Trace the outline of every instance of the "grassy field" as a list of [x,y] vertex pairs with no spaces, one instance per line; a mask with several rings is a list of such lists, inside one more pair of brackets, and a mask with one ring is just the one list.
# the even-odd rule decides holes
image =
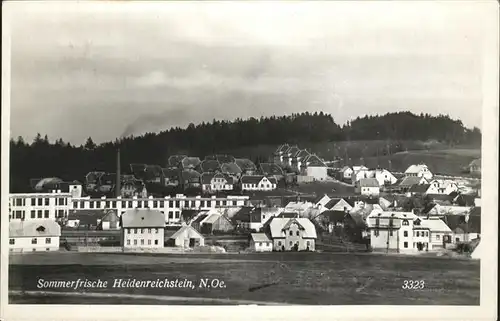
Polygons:
[[[65,253],[51,254],[14,255],[10,257],[9,277],[10,303],[61,303],[72,304],[99,303],[95,296],[99,294],[108,296],[100,303],[171,304],[192,304],[196,302],[204,304],[235,304],[249,302],[292,304],[356,305],[361,304],[424,305],[479,305],[479,291],[480,279],[479,262],[467,260],[360,254],[302,253],[276,253],[235,255],[169,255],[165,256],[109,254]],[[40,278],[47,280],[72,280],[83,279],[108,281],[108,287],[100,289],[42,289],[48,291],[71,291],[73,295],[59,296],[51,292],[44,296],[35,293],[22,295],[22,291],[40,291],[36,284]],[[185,279],[193,281],[194,288],[112,288],[115,278],[144,280],[169,279]],[[200,278],[217,279],[225,282],[226,288],[198,288]],[[402,288],[404,280],[423,280],[426,286],[420,290],[406,290]],[[90,297],[73,296],[84,292],[98,293]],[[112,293],[121,294],[114,297]],[[12,295],[16,290],[18,295]]]

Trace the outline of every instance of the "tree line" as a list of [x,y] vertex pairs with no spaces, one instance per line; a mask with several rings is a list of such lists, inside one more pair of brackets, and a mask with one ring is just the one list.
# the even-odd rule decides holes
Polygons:
[[[11,138],[10,145],[10,192],[28,192],[30,178],[57,177],[67,181],[78,180],[82,181],[89,171],[98,170],[110,172],[116,172],[116,149],[120,147],[121,155],[122,171],[126,172],[130,163],[158,164],[165,167],[169,156],[176,154],[186,154],[202,158],[208,155],[244,148],[264,145],[301,144],[354,140],[435,140],[452,145],[463,144],[479,145],[481,141],[481,133],[478,128],[468,129],[458,120],[454,120],[445,115],[433,116],[426,114],[417,115],[407,112],[390,113],[383,115],[359,117],[342,126],[338,125],[330,114],[305,112],[300,114],[243,119],[228,121],[214,120],[196,125],[191,124],[185,128],[176,127],[157,133],[146,133],[140,136],[130,136],[99,144],[94,143],[90,136],[84,145],[75,146],[60,139],[50,143],[48,136],[39,134],[30,142],[25,141],[23,137]],[[257,161],[263,160],[263,155],[245,155],[252,160]]]

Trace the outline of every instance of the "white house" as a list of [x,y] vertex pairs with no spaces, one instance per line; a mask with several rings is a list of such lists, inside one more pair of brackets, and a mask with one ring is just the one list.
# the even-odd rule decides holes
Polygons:
[[341,178],[345,181],[351,181],[351,179],[353,172],[354,172],[352,168],[348,166],[344,166],[340,171],[341,174]]
[[[54,220],[54,221],[59,218],[67,218],[69,213],[69,204],[72,197],[71,193],[62,192],[58,190],[51,193],[34,193],[12,194],[9,195],[9,208],[10,212],[9,217],[10,221],[24,221],[45,219]],[[70,185],[70,191],[72,186],[77,186],[75,185]]]
[[170,238],[170,240],[174,240],[174,245],[178,247],[188,248],[198,246],[204,246],[204,239],[203,235],[199,233],[196,229],[189,225],[185,225],[175,232]]
[[392,173],[385,169],[377,169],[372,172],[372,177],[376,179],[378,182],[380,186],[387,185],[391,185],[396,183],[397,179]]
[[24,252],[47,251],[55,251],[59,250],[59,244],[61,232],[61,228],[54,220],[46,219],[41,220],[15,221],[9,222],[9,251],[14,252]]
[[315,251],[315,242],[317,238],[316,229],[313,223],[308,218],[273,218],[270,222],[269,227],[274,249],[278,251]]
[[259,252],[271,252],[273,249],[272,240],[264,233],[251,233],[250,242],[250,248],[252,251]]
[[452,240],[453,232],[440,218],[432,218],[426,219],[421,219],[421,226],[429,229],[430,233],[430,241],[429,250],[433,250],[443,248],[445,248],[454,241]]
[[276,179],[273,177],[269,177],[258,175],[243,175],[241,178],[241,187],[242,191],[270,191],[276,189],[277,185]]
[[163,213],[157,210],[149,209],[129,209],[121,216],[122,222],[122,244],[125,249],[150,248],[164,248],[164,237],[165,217]]
[[228,191],[233,190],[233,179],[228,176],[221,173],[203,173],[201,178],[202,182],[202,190],[205,192]]
[[380,187],[378,181],[374,178],[365,178],[358,180],[355,184],[355,193],[367,196],[378,196],[380,193]]
[[368,178],[372,178],[374,176],[372,171],[366,168],[362,168],[358,170],[356,170],[354,171],[351,176],[351,182],[354,186],[360,179]]
[[432,179],[433,175],[431,171],[429,170],[427,165],[423,164],[419,164],[417,165],[413,165],[409,166],[405,172],[405,176],[410,176],[423,177],[428,180]]
[[316,209],[317,208],[321,208],[325,206],[331,199],[328,195],[324,194],[323,195],[318,197],[313,203]]
[[310,209],[314,208],[314,204],[311,202],[304,201],[300,201],[296,202],[292,201],[285,206],[284,211],[285,212],[294,212],[298,213],[300,217],[303,217],[306,212]]
[[430,180],[429,185],[430,185],[426,192],[426,194],[433,194],[448,195],[453,192],[458,192],[459,189],[457,183],[451,180],[441,180],[435,179],[431,181]]

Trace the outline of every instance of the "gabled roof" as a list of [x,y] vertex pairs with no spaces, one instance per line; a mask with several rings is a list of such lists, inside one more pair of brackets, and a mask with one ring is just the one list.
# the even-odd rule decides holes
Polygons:
[[476,167],[481,167],[481,158],[477,158],[479,159],[474,159],[474,160],[470,162],[469,167],[475,166]]
[[470,209],[469,214],[471,216],[480,216],[481,214],[481,207],[477,206],[475,206]]
[[374,178],[363,178],[359,180],[358,179],[357,184],[361,187],[380,187],[379,182]]
[[413,185],[417,185],[423,180],[427,181],[421,177],[411,176],[408,176],[404,177],[399,180],[395,183],[402,187],[409,187]]
[[220,164],[227,163],[234,163],[235,159],[232,155],[225,155],[227,154],[222,155],[218,154],[217,156],[216,154],[216,159]]
[[164,177],[169,180],[178,180],[179,178],[179,174],[180,172],[178,168],[174,168],[170,167],[172,168],[162,168],[162,172]]
[[204,238],[202,234],[201,234],[195,229],[192,226],[186,225],[184,226],[183,226],[178,230],[171,236],[170,235],[170,239],[175,239],[181,236],[183,236],[183,233],[187,233],[190,239],[191,238],[194,236],[198,236],[198,237],[203,239]]
[[296,146],[291,146],[285,153],[291,156],[298,152],[300,149]]
[[206,218],[208,217],[208,214],[200,214],[200,215],[196,217],[196,219],[190,224],[195,224],[200,223]]
[[341,168],[340,171],[340,172],[344,172],[348,170],[354,171],[353,170],[352,168],[348,166],[345,166]]
[[122,221],[122,225],[124,228],[147,227],[165,227],[165,218],[163,213],[157,210],[149,209],[130,209],[121,215]]
[[446,224],[443,220],[439,219],[422,219],[421,222],[421,226],[425,228],[429,228],[431,232],[452,232],[452,231]]
[[307,157],[308,156],[312,154],[305,149],[300,151],[296,154],[296,157],[301,158]]
[[200,181],[201,179],[201,174],[198,172],[194,170],[190,169],[186,169],[181,171],[181,177],[183,180],[194,181]]
[[481,216],[475,215],[470,215],[466,227],[467,228],[463,230],[468,233],[481,233]]
[[61,236],[61,229],[59,224],[53,220],[40,219],[40,220],[14,221],[9,222],[9,237],[46,237]]
[[184,157],[181,162],[181,166],[184,168],[194,168],[198,166],[201,162],[201,160],[197,157]]
[[195,216],[199,214],[200,211],[196,210],[188,209],[183,209],[181,213],[181,216],[185,222],[188,222],[192,220]]
[[418,165],[411,165],[406,169],[405,174],[417,174],[429,168],[424,164],[420,164]]
[[307,166],[314,167],[326,167],[326,165],[318,156],[313,154],[314,155],[307,156],[307,160],[305,158],[304,161],[307,161],[308,164]]
[[420,194],[426,193],[430,186],[430,184],[419,184],[415,185],[412,185],[409,190],[409,192],[414,193],[422,193]]
[[309,219],[305,218],[284,218],[276,217],[271,220],[269,225],[272,238],[282,237],[282,231],[288,228],[293,224],[297,224],[301,230],[303,230],[304,234],[303,238],[317,238],[316,230],[314,225]]
[[454,231],[455,229],[460,227],[467,222],[465,222],[466,220],[465,215],[445,215],[441,218],[449,228]]
[[319,217],[323,217],[327,219],[328,222],[336,223],[339,222],[343,222],[345,218],[346,213],[341,211],[329,210],[322,212],[319,216]]
[[278,164],[270,163],[260,163],[260,169],[263,175],[284,175],[284,173],[280,166],[276,165]]
[[241,178],[241,183],[246,184],[256,184],[260,183],[265,176],[261,175],[243,175]]
[[182,160],[188,156],[186,155],[173,155],[168,158],[168,165],[173,167],[177,167]]
[[458,194],[453,200],[453,202],[461,206],[474,206],[476,197],[475,195],[465,194]]
[[246,158],[236,158],[235,161],[235,163],[239,166],[242,171],[249,170],[255,170],[257,169],[255,164],[250,160]]
[[269,242],[271,241],[267,234],[265,233],[251,233],[251,239],[255,242]]
[[218,160],[212,160],[208,159],[210,160],[205,160],[201,162],[199,166],[202,172],[206,173],[209,172],[215,172],[220,170],[221,169],[221,165]]
[[223,163],[221,166],[221,172],[235,175],[235,174],[239,174],[243,171],[241,169],[236,163],[232,162],[230,163]]

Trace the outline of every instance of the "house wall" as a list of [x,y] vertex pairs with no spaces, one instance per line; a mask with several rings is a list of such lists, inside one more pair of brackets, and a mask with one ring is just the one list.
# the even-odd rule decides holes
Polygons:
[[263,223],[261,222],[241,222],[241,226],[246,229],[258,231],[263,227]]
[[164,227],[151,227],[149,228],[122,228],[122,244],[124,248],[164,248]]
[[421,242],[424,246],[424,251],[431,251],[432,249],[432,244],[430,241],[430,231],[427,229],[419,228],[415,228],[412,233],[413,237],[413,241],[412,239],[414,251],[418,252],[417,244]]
[[[10,237],[9,240],[9,251],[14,252],[20,252],[57,251],[59,250],[60,240],[60,236],[39,236],[35,237]],[[32,239],[36,239],[37,244],[32,244]],[[14,244],[10,244],[12,241],[10,240],[14,240]]]
[[231,231],[235,228],[234,227],[230,221],[221,216],[212,224],[212,231],[223,231],[228,232],[226,231]]
[[453,243],[453,233],[449,232],[431,231],[430,234],[430,244],[433,250],[436,249],[442,249],[443,247],[443,240],[445,237],[449,237],[451,241],[451,243],[446,243],[449,244]]
[[262,242],[254,242],[254,240],[251,240],[250,243],[250,248],[255,251],[258,252],[271,252],[273,249],[273,243],[272,241]]
[[398,238],[399,238],[397,228],[391,231],[386,229],[378,229],[374,228],[370,230],[370,242],[371,246],[374,251],[382,251],[397,252],[399,249],[399,245]]
[[281,251],[283,245],[285,247],[285,251],[293,251],[294,245],[298,243],[298,251],[305,251],[309,245],[309,251],[315,251],[315,240],[310,238],[304,238],[304,232],[300,230],[297,224],[292,224],[289,228],[285,230],[285,234],[283,237],[273,240],[273,245],[276,250]]
[[196,246],[204,246],[204,238],[199,235],[194,231],[189,229],[187,229],[183,231],[183,233],[175,238],[175,246],[182,247],[189,247],[190,243],[190,239],[195,239],[196,241]]
[[328,178],[327,171],[327,167],[313,166],[307,166],[306,171],[306,176],[310,176],[312,177],[316,180],[321,181],[325,180]]
[[378,196],[380,193],[380,187],[363,187],[355,186],[355,193],[367,196]]
[[297,183],[309,183],[314,181],[314,177],[312,176],[301,175],[297,175]]
[[480,237],[480,234],[478,233],[472,233],[454,232],[453,235],[452,242],[455,243],[468,242],[472,240]]
[[390,184],[393,184],[397,182],[397,179],[388,171],[385,170],[381,172],[376,172],[374,178],[378,181],[380,186],[382,186],[386,184],[386,182]]
[[40,193],[18,194],[11,194],[9,198],[10,220],[15,221],[38,219],[48,219],[55,220],[59,217],[63,217],[68,218],[69,210],[68,204],[70,204],[71,197],[70,193],[55,193]]

